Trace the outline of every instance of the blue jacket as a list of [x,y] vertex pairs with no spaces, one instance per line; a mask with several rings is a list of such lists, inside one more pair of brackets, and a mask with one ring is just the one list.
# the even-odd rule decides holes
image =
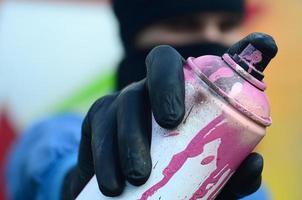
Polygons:
[[[9,158],[6,173],[7,184],[10,200],[59,200],[64,177],[70,168],[76,165],[79,144],[80,142],[82,117],[72,114],[64,114],[62,115],[52,117],[39,122],[33,126],[28,128],[16,144]],[[267,200],[269,199],[263,186],[257,193],[243,200]]]

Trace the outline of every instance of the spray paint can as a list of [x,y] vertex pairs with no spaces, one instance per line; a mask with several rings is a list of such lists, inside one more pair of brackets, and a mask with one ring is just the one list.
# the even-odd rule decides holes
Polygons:
[[272,38],[266,34],[255,33],[248,36],[232,47],[221,57],[208,55],[196,58],[190,57],[184,67],[186,94],[186,114],[181,124],[174,130],[167,130],[160,127],[153,118],[152,125],[152,139],[151,152],[153,167],[149,180],[143,185],[139,187],[134,187],[127,183],[125,190],[121,196],[113,198],[103,196],[99,190],[95,176],[87,185],[77,199],[96,199],[105,200],[109,199],[124,200],[155,200],[214,199],[245,158],[249,155],[264,136],[267,128],[271,124],[270,109],[267,97],[264,92],[266,84],[262,81],[264,77],[263,72],[268,63],[277,54],[277,48]]

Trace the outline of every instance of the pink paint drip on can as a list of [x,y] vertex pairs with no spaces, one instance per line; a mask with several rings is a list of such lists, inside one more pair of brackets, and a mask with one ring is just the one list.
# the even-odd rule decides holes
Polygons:
[[151,200],[166,199],[181,200],[214,199],[245,158],[249,155],[264,136],[267,127],[271,125],[270,110],[268,100],[264,92],[266,86],[261,77],[263,69],[259,70],[257,66],[265,55],[252,44],[247,44],[239,54],[232,55],[227,53],[222,56],[203,56],[196,58],[189,58],[184,68],[186,95],[186,111],[185,120],[174,130],[167,130],[160,127],[153,118],[152,125],[152,139],[151,152],[153,167],[150,178],[143,186],[135,187],[128,184],[121,196],[113,198],[105,197],[99,193],[95,177],[80,195],[78,199],[87,199],[87,196],[95,194],[98,199],[112,199],[123,200],[127,199]]

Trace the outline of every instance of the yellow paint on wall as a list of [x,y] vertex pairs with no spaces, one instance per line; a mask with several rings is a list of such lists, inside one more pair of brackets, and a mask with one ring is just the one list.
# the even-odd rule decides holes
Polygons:
[[[302,200],[302,191],[300,183],[302,179],[301,169],[302,169],[302,68],[302,0],[268,0],[264,2],[269,5],[265,13],[258,17],[245,31],[246,33],[257,31],[269,33],[275,38],[279,47],[279,54],[269,67],[265,72],[266,76],[265,80],[268,86],[267,93],[269,95],[272,111],[273,124],[269,129],[266,137],[260,145],[258,149],[263,155],[265,160],[265,167],[263,177],[264,181],[270,189],[274,200]],[[262,0],[257,2],[263,3]]]

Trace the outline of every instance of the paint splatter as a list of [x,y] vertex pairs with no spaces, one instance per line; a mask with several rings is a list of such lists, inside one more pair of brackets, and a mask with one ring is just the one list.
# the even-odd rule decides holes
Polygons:
[[[238,146],[240,138],[238,134],[241,131],[237,129],[239,128],[231,127],[227,122],[224,115],[220,115],[199,132],[190,142],[184,150],[174,155],[166,168],[162,171],[163,178],[146,191],[145,191],[139,200],[147,200],[168,183],[172,178],[185,164],[188,159],[196,157],[203,153],[205,145],[217,139],[221,139],[221,143],[218,149],[218,157],[212,156],[204,158],[201,162],[201,164],[208,164],[214,161],[217,161],[217,167],[202,183],[190,199],[193,200],[207,196],[209,199],[213,199],[218,192],[223,186],[231,175],[237,168],[241,161],[240,159],[245,157],[251,149],[247,148],[244,150]],[[238,159],[232,159],[228,156],[235,152],[237,153]],[[228,152],[231,148],[232,153]]]
[[215,158],[215,156],[209,156],[205,158],[201,161],[201,165],[206,165],[212,162]]

